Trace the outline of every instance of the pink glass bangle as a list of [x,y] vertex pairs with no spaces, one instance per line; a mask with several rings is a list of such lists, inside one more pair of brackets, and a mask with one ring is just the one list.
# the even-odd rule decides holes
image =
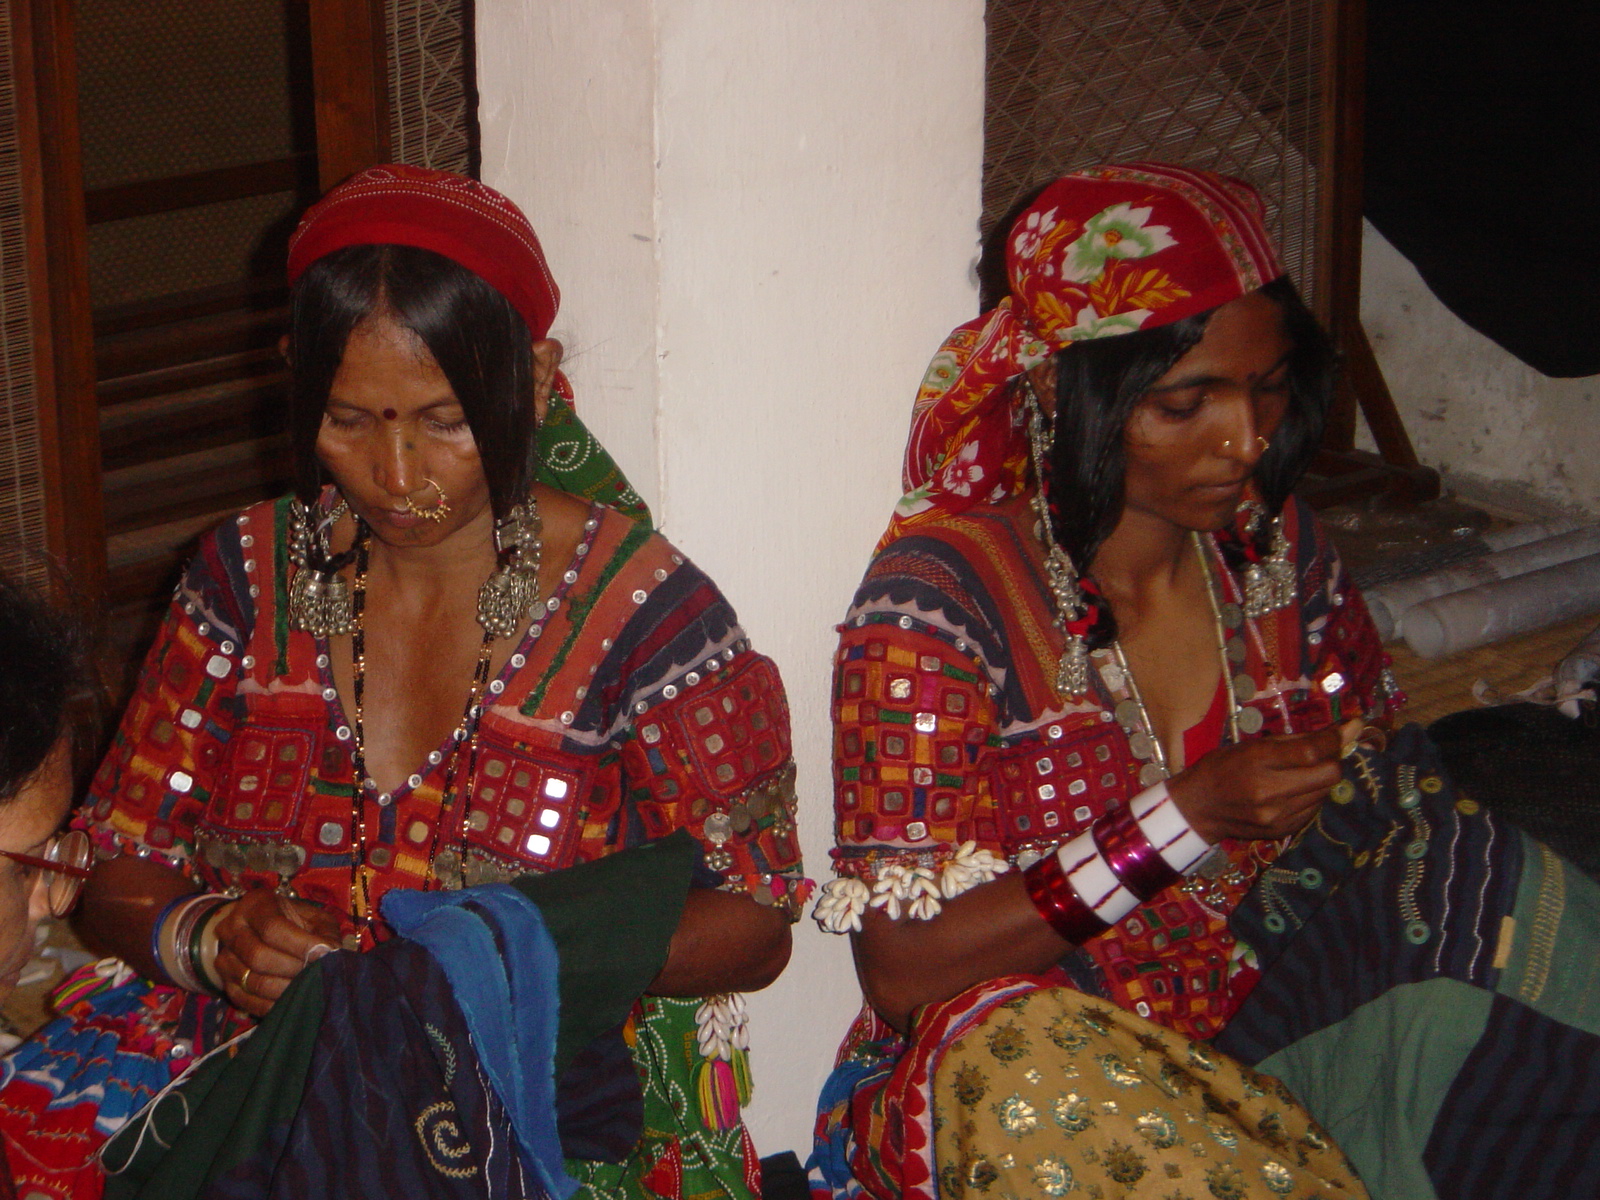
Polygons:
[[1051,851],[1023,871],[1023,879],[1029,897],[1038,912],[1064,940],[1077,946],[1110,928],[1078,894],[1069,881],[1055,851]]
[[1183,877],[1167,862],[1145,833],[1129,807],[1124,806],[1101,816],[1091,827],[1094,842],[1118,882],[1141,902],[1146,902]]

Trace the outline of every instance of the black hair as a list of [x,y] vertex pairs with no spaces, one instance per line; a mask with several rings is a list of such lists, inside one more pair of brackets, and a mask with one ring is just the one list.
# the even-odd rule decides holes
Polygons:
[[88,672],[82,627],[24,586],[0,574],[0,806],[12,801],[37,775],[63,737],[75,735],[73,709],[85,694]]
[[532,447],[536,430],[532,337],[526,322],[506,298],[478,275],[443,255],[411,246],[383,244],[344,247],[312,263],[296,283],[291,302],[289,353],[292,372],[290,426],[295,459],[295,490],[302,502],[312,503],[326,479],[315,449],[331,387],[352,332],[366,319],[386,314],[418,337],[435,359],[461,405],[478,448],[496,517],[502,518],[527,497],[533,481]]
[[[1056,541],[1084,573],[1122,515],[1126,466],[1124,432],[1136,404],[1171,367],[1201,339],[1214,309],[1163,326],[1073,344],[1056,355],[1056,397],[1048,495]],[[1255,467],[1254,479],[1270,516],[1277,515],[1319,447],[1333,393],[1337,358],[1331,340],[1286,277],[1259,289],[1277,304],[1291,348],[1288,364],[1289,402],[1270,446]],[[1115,629],[1090,639],[1103,645]]]

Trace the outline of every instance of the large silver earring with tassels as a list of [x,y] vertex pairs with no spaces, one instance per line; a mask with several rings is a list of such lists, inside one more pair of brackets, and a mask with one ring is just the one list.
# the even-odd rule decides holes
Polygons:
[[478,621],[484,629],[499,638],[511,636],[540,601],[538,578],[542,555],[542,522],[535,498],[530,494],[526,500],[512,508],[509,514],[496,524],[494,535],[499,564],[480,589],[478,600]]
[[[1245,568],[1243,584],[1245,616],[1254,619],[1288,606],[1296,599],[1296,584],[1295,569],[1289,558],[1289,546],[1282,527],[1282,514],[1271,521],[1271,538],[1269,551],[1261,561],[1249,563]],[[1248,508],[1247,535],[1258,540],[1263,532],[1263,523],[1267,520],[1265,508],[1255,501],[1249,501]]]
[[1044,566],[1055,609],[1054,625],[1063,632],[1064,644],[1057,666],[1055,689],[1064,699],[1077,700],[1087,691],[1089,682],[1088,653],[1084,638],[1070,629],[1070,623],[1081,616],[1086,607],[1075,567],[1056,539],[1045,493],[1045,466],[1053,447],[1053,427],[1048,424],[1028,376],[1021,376],[1031,453],[1036,485],[1032,501],[1037,515],[1035,531],[1045,551]]
[[349,509],[343,500],[327,516],[315,517],[314,510],[295,498],[290,503],[288,556],[295,569],[289,585],[289,604],[288,617],[291,628],[320,637],[348,634],[353,627],[353,608],[349,585],[339,573],[350,560],[352,555],[332,556],[330,542],[331,528]]

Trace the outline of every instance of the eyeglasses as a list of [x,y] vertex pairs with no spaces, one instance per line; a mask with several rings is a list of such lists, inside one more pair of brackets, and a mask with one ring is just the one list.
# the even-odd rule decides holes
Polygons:
[[89,865],[93,850],[88,835],[83,830],[72,830],[49,839],[41,856],[0,850],[0,857],[47,874],[48,902],[53,916],[62,917],[70,913],[91,873]]

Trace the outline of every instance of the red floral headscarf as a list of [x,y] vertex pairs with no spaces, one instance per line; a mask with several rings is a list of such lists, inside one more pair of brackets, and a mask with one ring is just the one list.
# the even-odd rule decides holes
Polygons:
[[1057,179],[1017,219],[1007,239],[1006,255],[1011,294],[992,310],[958,327],[935,355],[917,393],[903,471],[904,494],[880,546],[922,521],[1014,495],[1026,487],[1030,471],[1021,410],[1010,403],[1009,381],[1072,343],[1167,325],[1242,297],[1284,274],[1263,225],[1263,203],[1251,186],[1222,174],[1152,163],[1101,166]]

